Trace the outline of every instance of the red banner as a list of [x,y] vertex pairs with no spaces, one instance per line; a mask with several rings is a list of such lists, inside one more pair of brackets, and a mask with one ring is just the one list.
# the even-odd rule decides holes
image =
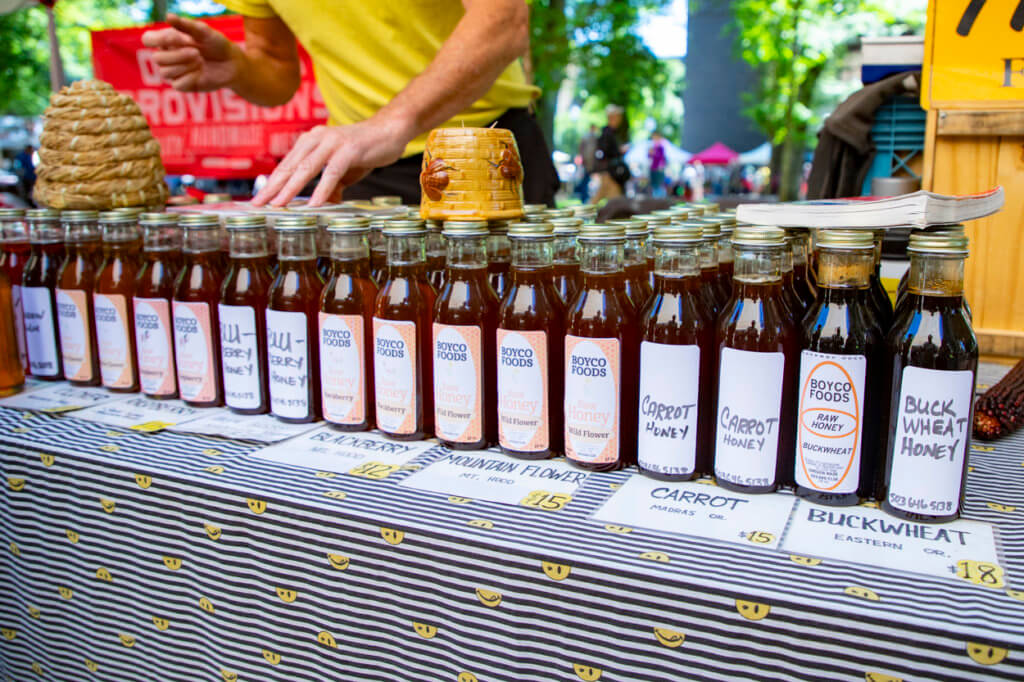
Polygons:
[[[162,148],[162,159],[168,173],[220,178],[247,178],[272,171],[277,161],[286,154],[299,134],[327,120],[327,111],[315,82],[309,55],[299,46],[301,81],[295,96],[287,104],[271,108],[250,104],[230,90],[199,93],[176,92],[161,76],[152,58],[154,50],[142,46],[141,36],[147,30],[166,26],[160,24],[123,29],[92,32],[93,65],[96,78],[110,83],[117,90],[129,94],[138,102]],[[232,15],[204,20],[213,28],[237,43],[244,43],[243,17]]]

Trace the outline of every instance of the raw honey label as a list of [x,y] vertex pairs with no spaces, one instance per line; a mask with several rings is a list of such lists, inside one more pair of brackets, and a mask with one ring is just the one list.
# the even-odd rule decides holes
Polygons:
[[211,321],[211,312],[208,304],[204,302],[185,302],[173,301],[173,319],[175,334],[175,346],[178,381],[181,399],[196,402],[208,402],[217,398],[217,378],[215,374],[214,344],[212,334],[214,330]]
[[696,458],[700,348],[695,345],[671,345],[644,341],[641,345],[638,457],[640,465],[649,470],[660,474],[687,475],[694,471]]
[[565,386],[565,439],[566,457],[591,464],[614,463],[619,459],[621,411],[620,397],[621,345],[616,338],[589,338],[566,335],[565,350],[566,373]]
[[50,290],[44,287],[22,287],[22,300],[28,356],[31,374],[38,376],[55,376],[59,373],[60,367],[58,355],[59,349],[56,333],[56,324]]
[[134,298],[134,318],[140,385],[143,393],[154,396],[166,396],[173,395],[177,389],[174,361],[172,324],[169,301],[159,298]]
[[12,309],[14,318],[16,342],[18,347],[19,357],[22,367],[28,368],[28,360],[25,333],[24,316],[22,302],[22,289],[20,285],[12,285]]
[[267,361],[260,356],[255,311],[252,306],[236,306],[220,304],[218,307],[221,342],[222,371],[224,379],[224,395],[226,405],[238,409],[257,409],[262,407],[261,363]]
[[374,356],[376,419],[378,427],[384,432],[398,434],[411,434],[417,431],[417,399],[416,322],[389,320],[374,317]]
[[434,398],[436,435],[441,439],[452,442],[473,443],[482,440],[483,400],[483,370],[482,335],[480,327],[463,325],[443,325],[434,323],[433,328],[434,350]]
[[82,290],[74,290],[56,289],[57,316],[62,358],[65,376],[68,380],[87,382],[94,379],[96,370],[92,362],[92,352],[88,318],[88,293]]
[[547,450],[550,444],[550,426],[548,421],[549,397],[547,343],[547,333],[542,331],[511,331],[499,329],[497,335],[498,369],[497,376],[499,440],[502,447],[518,452],[537,452]]
[[301,312],[287,312],[268,309],[266,314],[270,403],[272,413],[277,416],[295,419],[309,418],[312,409],[309,385],[311,351],[306,314]]
[[134,369],[132,360],[130,336],[131,332],[130,319],[126,297],[122,295],[112,295],[94,294],[94,308],[101,377],[104,386],[110,388],[129,388],[135,384]]
[[891,471],[888,492],[888,501],[893,507],[908,512],[942,516],[954,513],[959,506],[971,426],[971,411],[975,377],[972,371],[946,371],[904,367],[898,398]]
[[364,320],[361,315],[347,315],[331,314],[320,312],[319,318],[321,389],[324,418],[329,422],[354,425],[363,423],[366,419],[366,382]]
[[785,356],[780,352],[755,352],[724,348],[721,350],[714,467],[716,476],[734,484],[754,487],[769,486],[778,481],[777,461]]
[[795,476],[797,484],[809,489],[836,494],[852,493],[858,489],[863,433],[863,423],[866,359],[863,355],[848,355],[826,354],[805,350],[801,353],[801,365]]

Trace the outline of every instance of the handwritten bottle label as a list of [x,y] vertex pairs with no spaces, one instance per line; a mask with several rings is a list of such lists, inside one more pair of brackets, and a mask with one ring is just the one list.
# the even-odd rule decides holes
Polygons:
[[460,325],[444,325],[434,323],[433,328],[434,350],[434,396],[436,436],[449,442],[472,443],[482,440],[483,398],[483,366],[481,328],[476,326]]
[[565,342],[565,440],[566,456],[577,461],[593,464],[615,463],[619,458],[621,410],[620,398],[621,376],[621,344],[617,338],[590,338],[567,335]]
[[374,329],[374,356],[376,420],[379,428],[386,433],[407,434],[415,433],[417,428],[416,322],[389,320],[374,317],[373,321]]
[[261,408],[262,397],[260,364],[266,360],[260,358],[255,310],[250,306],[238,306],[219,304],[218,311],[221,337],[221,354],[225,404],[236,409],[256,409]]
[[22,301],[25,326],[27,348],[31,373],[36,376],[58,376],[60,368],[58,357],[59,349],[54,316],[53,303],[50,290],[44,287],[22,287]]
[[698,405],[700,350],[697,345],[671,345],[644,341],[641,345],[638,461],[643,468],[656,473],[670,475],[689,475],[695,470]]
[[143,298],[135,297],[133,301],[140,384],[143,393],[152,396],[172,396],[177,390],[176,375],[174,363],[172,322],[169,301],[161,298]]
[[785,356],[780,352],[757,352],[723,348],[721,354],[714,468],[716,476],[734,484],[748,486],[769,486],[778,481],[777,458]]
[[301,312],[289,312],[267,309],[267,321],[269,385],[271,411],[276,416],[293,419],[309,418],[312,409],[309,388],[310,354],[306,314]]
[[27,369],[29,367],[25,334],[24,314],[22,300],[22,287],[19,285],[12,285],[12,309],[14,318],[16,342],[18,347],[19,357],[22,367]]
[[89,331],[88,310],[88,293],[83,290],[56,289],[57,315],[62,358],[66,378],[70,381],[88,382],[94,380],[96,369],[93,365],[92,359],[91,336]]
[[900,386],[891,473],[889,480],[888,501],[893,507],[907,512],[943,516],[955,513],[959,507],[963,473],[971,426],[971,410],[975,379],[974,372],[933,370],[915,367],[905,367]]
[[805,350],[801,354],[800,392],[797,425],[798,431],[795,476],[798,485],[813,490],[837,494],[854,493],[858,488],[862,445],[866,359],[864,355],[848,355],[826,354]]
[[340,315],[321,312],[319,317],[321,389],[324,420],[338,424],[354,425],[361,424],[366,420],[366,382],[364,322],[362,315]]
[[110,295],[94,294],[94,307],[101,376],[103,385],[108,388],[129,388],[135,384],[134,370],[131,353],[129,318],[126,298],[122,295]]
[[177,375],[181,399],[201,403],[217,400],[217,379],[214,375],[215,367],[213,329],[209,305],[204,302],[187,302],[173,301],[173,314]]
[[516,452],[539,452],[548,449],[550,445],[548,364],[547,351],[547,333],[542,331],[511,331],[501,329],[497,331],[498,361],[498,407],[499,441],[502,447]]

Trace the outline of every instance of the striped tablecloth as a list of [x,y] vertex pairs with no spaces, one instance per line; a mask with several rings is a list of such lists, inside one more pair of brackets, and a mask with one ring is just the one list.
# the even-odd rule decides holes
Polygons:
[[[395,485],[413,469],[445,455],[438,446],[386,480],[376,481],[297,468],[246,456],[259,445],[170,433],[133,434],[76,419],[0,409],[3,490],[0,494],[0,627],[0,674],[11,680],[273,680],[405,680],[498,681],[816,679],[829,680],[1024,680],[1024,591],[1024,538],[1024,434],[973,452],[965,515],[997,524],[1008,589],[988,589],[960,581],[826,560],[814,566],[797,563],[786,553],[636,529],[617,533],[589,517],[631,473],[593,474],[566,508],[556,513],[423,492]],[[869,588],[879,599],[870,601],[846,592],[847,587]],[[655,551],[669,561],[645,559]]]

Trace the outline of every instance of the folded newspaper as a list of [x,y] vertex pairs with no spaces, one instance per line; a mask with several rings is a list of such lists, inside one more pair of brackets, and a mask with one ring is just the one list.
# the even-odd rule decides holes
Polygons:
[[985,217],[998,212],[1004,206],[1004,191],[1001,186],[987,192],[971,195],[945,195],[924,191],[887,198],[867,197],[847,199],[835,199],[785,203],[742,204],[738,206],[736,215],[738,222],[786,227],[827,228],[857,228],[920,227],[954,224]]

